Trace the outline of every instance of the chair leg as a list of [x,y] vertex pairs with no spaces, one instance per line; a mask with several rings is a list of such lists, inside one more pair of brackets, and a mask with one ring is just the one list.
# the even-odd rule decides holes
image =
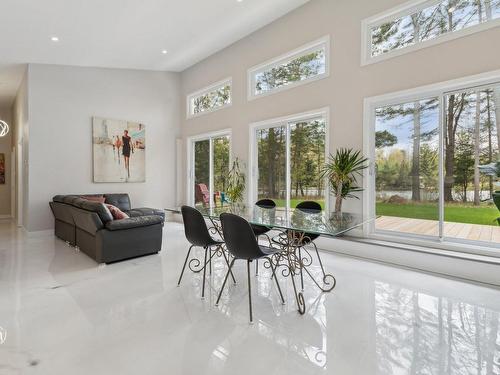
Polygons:
[[[212,255],[213,254],[208,254],[210,255],[209,260],[209,274],[212,275]],[[210,250],[209,250],[209,253],[212,251]]]
[[224,279],[222,286],[220,291],[215,305],[218,306],[219,302],[225,286],[230,273],[232,274],[232,268],[235,262],[236,258],[234,258],[229,265],[229,268]]
[[274,277],[276,283],[280,296],[283,305],[285,302],[280,285],[275,271],[276,271],[276,268],[274,267],[272,262],[270,258],[269,260],[271,265],[272,275],[272,277]]
[[[224,250],[221,249],[223,255],[225,259],[227,265],[230,269],[230,263],[226,254],[224,251]],[[232,270],[229,270],[230,273],[233,280],[233,283],[236,284],[236,281],[233,273]]]
[[203,273],[203,279],[202,294],[201,298],[204,299],[205,289],[206,272],[207,256],[208,249],[206,246],[205,248],[204,262]]
[[188,250],[187,255],[185,259],[181,273],[178,281],[177,286],[181,286],[180,285],[183,275],[184,271],[188,261],[190,254],[191,251],[194,246],[195,245],[191,245]]
[[249,303],[249,307],[250,323],[253,323],[252,307],[251,288],[250,266],[250,260],[247,260],[247,267],[248,285],[248,289]]
[[[258,259],[256,259],[255,274],[257,276],[258,276],[259,268]],[[255,236],[256,238],[257,244],[259,241],[259,236]]]

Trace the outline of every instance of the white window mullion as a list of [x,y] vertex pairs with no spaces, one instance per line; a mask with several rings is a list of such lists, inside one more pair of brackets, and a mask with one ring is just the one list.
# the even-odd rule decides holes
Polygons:
[[214,156],[213,143],[213,139],[211,136],[209,139],[209,191],[210,197],[209,202],[210,208],[214,207],[214,200],[213,196],[214,190]]
[[440,112],[439,121],[439,152],[438,169],[439,167],[438,176],[438,191],[439,197],[438,201],[439,213],[439,240],[443,242],[444,236],[444,170],[444,162],[445,158],[444,151],[445,127],[446,105],[444,95],[441,95],[439,99]]
[[286,140],[285,144],[286,154],[286,206],[287,210],[290,210],[291,206],[291,174],[290,151],[290,123],[288,122],[285,126],[285,130]]

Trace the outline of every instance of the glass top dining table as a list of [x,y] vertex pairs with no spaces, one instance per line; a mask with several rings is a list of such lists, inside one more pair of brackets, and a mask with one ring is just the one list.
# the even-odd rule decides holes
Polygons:
[[[288,230],[311,233],[323,236],[335,237],[340,236],[370,221],[365,219],[359,214],[345,212],[337,213],[330,213],[325,211],[289,209],[282,207],[268,208],[254,205],[250,206],[240,204],[238,205],[229,205],[221,207],[195,207],[201,212],[204,217],[214,220],[218,220],[221,213],[232,213],[245,218],[250,224],[260,225],[275,229]],[[180,210],[168,209],[168,211],[177,212]]]
[[[203,216],[211,221],[213,225],[211,229],[223,237],[219,219],[221,213],[232,213],[244,218],[251,224],[268,227],[281,233],[270,240],[270,245],[282,249],[279,253],[273,256],[271,267],[276,270],[282,267],[286,268],[282,274],[291,276],[299,313],[305,314],[305,303],[303,294],[304,288],[304,276],[307,275],[322,292],[330,292],[336,285],[336,278],[325,270],[320,254],[314,242],[316,236],[338,237],[370,221],[365,219],[361,215],[347,212],[333,213],[322,211],[302,209],[290,209],[279,207],[248,206],[241,204],[231,204],[223,207],[195,207]],[[315,262],[320,269],[319,279],[311,269]],[[295,275],[300,277],[300,291],[294,279]],[[181,213],[176,209],[165,209],[170,212]],[[307,248],[312,247],[312,251]]]

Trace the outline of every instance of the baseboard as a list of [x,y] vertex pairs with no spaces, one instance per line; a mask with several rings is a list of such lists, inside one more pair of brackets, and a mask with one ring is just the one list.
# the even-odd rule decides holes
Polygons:
[[334,239],[322,238],[316,241],[318,248],[324,251],[329,251],[373,261],[435,274],[451,278],[459,279],[470,282],[485,284],[489,286],[500,287],[500,266],[498,258],[479,257],[466,259],[461,253],[456,256],[450,256],[450,254],[437,253],[431,253],[432,249],[428,249],[424,252],[401,247],[367,243],[346,237]]
[[38,231],[30,231],[26,230],[24,227],[22,228],[27,237],[32,238],[45,237],[54,236],[54,231],[53,229]]
[[169,222],[182,223],[183,223],[182,216],[180,213],[175,213],[166,211],[165,213],[166,213],[165,221]]

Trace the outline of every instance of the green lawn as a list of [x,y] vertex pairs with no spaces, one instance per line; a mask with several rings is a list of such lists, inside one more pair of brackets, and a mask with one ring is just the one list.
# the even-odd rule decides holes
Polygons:
[[[496,219],[500,216],[500,213],[496,207],[492,205],[483,205],[476,207],[471,205],[455,204],[446,204],[445,209],[445,221],[451,222],[490,225],[497,225]],[[437,204],[421,203],[413,203],[397,204],[377,202],[376,207],[376,214],[379,216],[390,216],[434,220],[438,220],[438,211]]]

